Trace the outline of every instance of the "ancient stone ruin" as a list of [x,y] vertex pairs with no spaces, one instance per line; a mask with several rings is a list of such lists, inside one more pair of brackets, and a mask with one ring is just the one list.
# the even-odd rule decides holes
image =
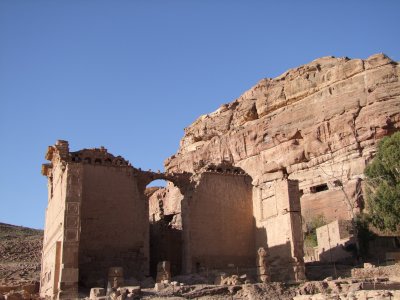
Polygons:
[[[104,147],[71,152],[67,141],[59,141],[48,148],[46,159],[51,162],[42,166],[42,172],[48,179],[48,200],[43,251],[41,282],[41,295],[56,298],[74,298],[81,288],[101,287],[107,288],[110,268],[122,268],[124,279],[142,280],[151,275],[169,276],[234,269],[246,270],[262,281],[296,281],[304,279],[302,216],[306,220],[323,213],[327,221],[349,219],[363,207],[362,187],[363,170],[374,155],[379,139],[398,130],[400,126],[400,92],[398,63],[379,53],[365,60],[328,57],[317,59],[309,64],[288,71],[275,79],[264,79],[233,102],[223,105],[215,112],[202,116],[186,129],[177,154],[165,160],[165,172],[145,171],[130,165],[124,158],[110,154]],[[148,184],[157,179],[167,180],[167,188],[145,188]],[[159,262],[167,262],[162,269]]]
[[[67,141],[59,141],[49,148],[45,157],[52,162],[43,166],[42,173],[48,177],[49,200],[47,208],[40,294],[62,298],[75,296],[80,286],[85,288],[106,286],[109,269],[120,266],[125,278],[143,279],[151,274],[150,266],[155,265],[160,273],[160,261],[164,261],[162,267],[168,266],[175,275],[202,271],[206,268],[210,270],[223,270],[232,266],[236,268],[256,268],[257,246],[267,247],[271,253],[271,270],[276,270],[275,279],[290,280],[295,278],[291,265],[294,256],[302,260],[302,238],[298,186],[296,181],[284,180],[273,181],[267,188],[273,190],[266,210],[277,210],[266,218],[253,209],[253,189],[251,177],[239,168],[227,165],[207,166],[194,173],[155,173],[134,168],[124,159],[110,154],[103,148],[70,152]],[[182,195],[180,210],[181,225],[174,227],[167,225],[173,220],[164,212],[159,213],[157,222],[149,222],[154,214],[149,208],[149,199],[146,195],[146,185],[157,179],[167,179]],[[269,236],[266,231],[256,227],[257,219],[267,227],[280,226],[279,232]],[[158,234],[149,235],[151,228],[158,225]],[[114,287],[116,275],[110,285]],[[160,277],[171,277],[162,273]],[[115,284],[120,285],[119,278]]]

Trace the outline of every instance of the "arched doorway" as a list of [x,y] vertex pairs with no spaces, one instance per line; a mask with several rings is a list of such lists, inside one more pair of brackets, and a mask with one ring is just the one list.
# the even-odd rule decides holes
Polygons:
[[172,182],[163,179],[155,180],[148,184],[144,192],[149,204],[149,222],[150,226],[149,230],[150,240],[150,275],[155,278],[157,274],[157,264],[162,261],[169,261],[171,267],[170,271],[172,276],[180,274],[182,270],[183,248],[183,234],[181,202],[184,197],[179,188],[175,186]]

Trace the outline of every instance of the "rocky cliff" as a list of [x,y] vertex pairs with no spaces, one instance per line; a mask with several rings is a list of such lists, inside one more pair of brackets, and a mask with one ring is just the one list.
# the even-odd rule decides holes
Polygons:
[[263,79],[253,87],[231,103],[225,104],[212,113],[199,117],[193,124],[186,128],[177,154],[164,161],[167,172],[195,171],[209,163],[229,162],[242,168],[252,177],[254,186],[260,186],[266,182],[285,177],[299,180],[302,197],[302,205],[303,215],[323,214],[327,219],[350,217],[353,210],[360,206],[362,174],[366,164],[373,156],[379,139],[400,129],[400,86],[399,79],[400,69],[398,63],[382,54],[376,54],[364,60],[360,59],[325,57],[317,59],[308,64],[287,71],[279,77]]

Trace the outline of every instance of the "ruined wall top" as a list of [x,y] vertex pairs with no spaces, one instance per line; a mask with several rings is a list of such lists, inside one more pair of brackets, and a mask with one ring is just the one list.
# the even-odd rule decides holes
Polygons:
[[159,179],[166,180],[171,182],[183,191],[191,185],[192,175],[194,174],[187,172],[182,172],[178,173],[170,172],[165,173],[160,171],[154,172],[150,170],[145,171],[140,168],[136,168],[131,165],[129,161],[120,156],[115,156],[108,152],[107,149],[102,146],[99,148],[84,149],[70,153],[68,141],[63,140],[59,140],[52,146],[48,146],[48,147],[45,157],[51,163],[43,164],[41,171],[42,175],[49,177],[52,177],[52,170],[54,166],[60,165],[62,169],[65,169],[66,165],[73,163],[88,164],[109,167],[116,167],[129,168],[131,174],[137,178],[139,189],[144,191],[145,187],[151,182]]
[[107,149],[102,146],[100,148],[84,149],[74,152],[69,152],[69,145],[68,141],[62,140],[58,140],[55,145],[48,147],[45,158],[52,163],[42,165],[42,175],[47,176],[49,171],[55,165],[61,163],[65,165],[67,163],[78,163],[91,164],[111,166],[131,166],[131,164],[121,156],[115,156],[109,153],[108,153]]

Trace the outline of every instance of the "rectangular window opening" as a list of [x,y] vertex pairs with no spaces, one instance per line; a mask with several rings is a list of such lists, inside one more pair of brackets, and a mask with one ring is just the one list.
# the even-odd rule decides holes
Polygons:
[[324,184],[317,185],[310,188],[310,192],[312,193],[316,193],[328,190],[328,186],[325,182]]

